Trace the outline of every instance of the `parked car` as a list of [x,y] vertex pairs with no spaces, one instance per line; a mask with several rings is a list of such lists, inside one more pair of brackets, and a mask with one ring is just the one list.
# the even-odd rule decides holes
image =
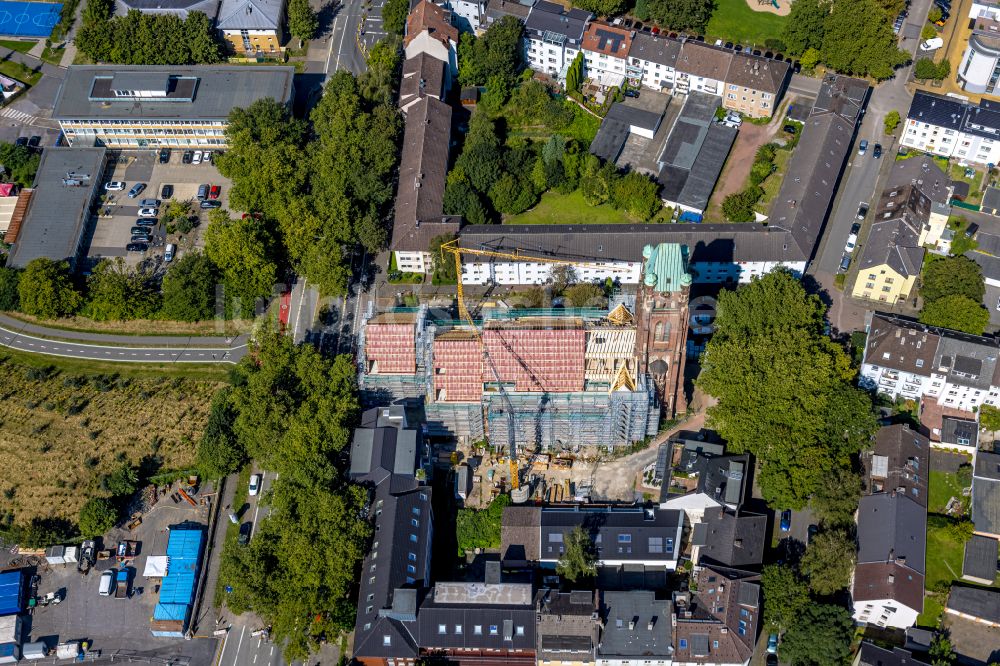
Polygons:
[[943,27],[947,21],[950,17],[950,13],[943,9],[941,18],[934,22],[934,26]]
[[210,209],[221,208],[222,204],[219,200],[203,200],[200,204],[200,209]]
[[148,233],[150,227],[142,226],[134,226],[129,230],[132,235]]
[[254,474],[250,477],[249,486],[249,496],[255,496],[259,494],[261,483],[261,474]]
[[820,530],[816,524],[810,524],[807,529],[807,545],[812,543],[811,542],[818,532]]
[[153,227],[157,226],[159,222],[156,218],[143,217],[136,220],[136,224],[140,226]]
[[782,511],[780,518],[780,527],[781,531],[785,532],[790,531],[791,527],[791,521],[792,513],[790,509],[785,509],[787,510]]
[[860,223],[854,223],[851,227],[845,247],[845,252],[853,252],[856,246],[860,229]]
[[197,165],[201,163],[203,155],[202,151],[196,150],[193,155],[192,162],[193,165]]
[[129,191],[127,196],[130,198],[135,198],[145,190],[147,184],[139,182],[135,184]]
[[26,147],[28,143],[28,137],[18,137],[15,142],[16,147],[17,146],[22,146]]
[[766,650],[766,654],[776,654],[778,646],[778,635],[775,633],[771,633],[768,638]]
[[630,89],[629,89],[624,92],[624,96],[635,98],[639,98],[640,94],[638,90]]
[[122,181],[110,181],[105,186],[105,190],[110,191],[123,191],[126,187],[126,183]]
[[856,219],[863,220],[866,216],[870,206],[866,203],[862,202],[859,206],[856,216]]
[[162,148],[159,153],[159,164],[166,164],[169,162],[171,151],[166,148]]
[[943,38],[937,37],[930,39],[920,43],[919,49],[923,51],[931,51],[939,49],[944,46]]
[[868,147],[868,142],[865,138],[859,143],[858,155],[861,156],[865,155]]
[[214,162],[214,151],[208,150],[203,152],[203,162],[211,164],[215,163]]
[[140,201],[138,205],[143,208],[158,208],[160,205],[160,200],[153,198],[145,198]]
[[30,137],[28,141],[28,146],[33,148],[37,148],[41,142],[41,136],[35,135]]
[[878,159],[882,156],[882,147],[880,143],[875,143],[873,150],[873,158]]
[[131,242],[136,243],[146,243],[150,242],[151,238],[148,234],[142,233],[144,234],[136,234],[131,237]]
[[851,263],[851,254],[845,254],[842,259],[840,266],[840,271],[847,271]]
[[115,570],[106,570],[101,575],[99,585],[99,596],[111,596],[115,574]]
[[212,185],[208,194],[208,198],[213,200],[218,199],[221,193],[221,186],[217,185]]
[[172,243],[166,245],[164,255],[164,261],[168,263],[173,260],[176,246]]
[[131,242],[126,246],[126,250],[130,252],[145,252],[148,248],[147,243],[141,242]]
[[154,208],[141,208],[139,211],[139,215],[145,217],[156,217],[158,214],[158,209]]
[[797,126],[793,124],[788,124],[783,127],[783,131],[789,134],[796,134],[798,130]]
[[765,666],[779,666],[779,662],[777,654],[767,654],[766,657]]
[[194,152],[190,150],[185,150],[182,156],[182,164],[191,164],[193,159]]
[[168,199],[172,198],[174,190],[173,185],[169,184],[164,184],[161,188],[161,199]]
[[239,529],[238,540],[238,544],[244,546],[248,544],[250,539],[252,527],[252,523],[248,522],[242,523]]
[[975,223],[970,223],[964,232],[965,237],[971,238],[977,233],[979,229],[979,225]]
[[197,199],[202,201],[207,199],[210,187],[208,184],[203,184],[199,186],[197,193]]

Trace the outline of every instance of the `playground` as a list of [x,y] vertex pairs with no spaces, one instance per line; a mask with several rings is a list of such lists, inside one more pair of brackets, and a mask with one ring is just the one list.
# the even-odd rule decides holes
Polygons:
[[754,45],[764,49],[766,39],[780,40],[790,9],[790,0],[775,0],[777,7],[769,0],[717,0],[717,6],[707,26],[707,38],[724,40],[745,45]]
[[54,27],[59,23],[62,4],[43,2],[14,2],[0,1],[0,35],[18,37],[45,38],[50,36]]

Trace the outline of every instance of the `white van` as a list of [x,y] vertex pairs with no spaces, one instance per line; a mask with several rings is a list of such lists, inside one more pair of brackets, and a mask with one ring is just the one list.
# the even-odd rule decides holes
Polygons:
[[166,245],[164,256],[164,262],[171,262],[174,256],[175,249],[175,245],[171,243]]
[[111,595],[114,582],[114,578],[115,574],[113,570],[108,570],[103,572],[100,578],[99,589],[99,595],[104,596],[109,596]]
[[931,51],[939,49],[943,47],[944,42],[942,38],[938,37],[934,37],[921,43],[919,47],[921,51]]

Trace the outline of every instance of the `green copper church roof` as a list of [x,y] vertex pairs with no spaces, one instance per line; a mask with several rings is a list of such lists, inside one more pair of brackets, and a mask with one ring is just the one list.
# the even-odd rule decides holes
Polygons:
[[679,243],[661,243],[655,246],[647,245],[643,248],[644,266],[644,284],[662,293],[680,291],[683,287],[691,285],[692,276],[686,272],[686,256],[685,248]]

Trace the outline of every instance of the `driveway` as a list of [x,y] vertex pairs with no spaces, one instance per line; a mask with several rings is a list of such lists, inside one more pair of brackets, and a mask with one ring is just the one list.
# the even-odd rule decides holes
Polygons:
[[757,150],[772,139],[783,121],[787,106],[782,106],[768,125],[758,125],[746,122],[741,125],[735,142],[721,174],[706,211],[706,218],[713,220],[724,220],[721,207],[726,196],[740,191],[746,185]]

